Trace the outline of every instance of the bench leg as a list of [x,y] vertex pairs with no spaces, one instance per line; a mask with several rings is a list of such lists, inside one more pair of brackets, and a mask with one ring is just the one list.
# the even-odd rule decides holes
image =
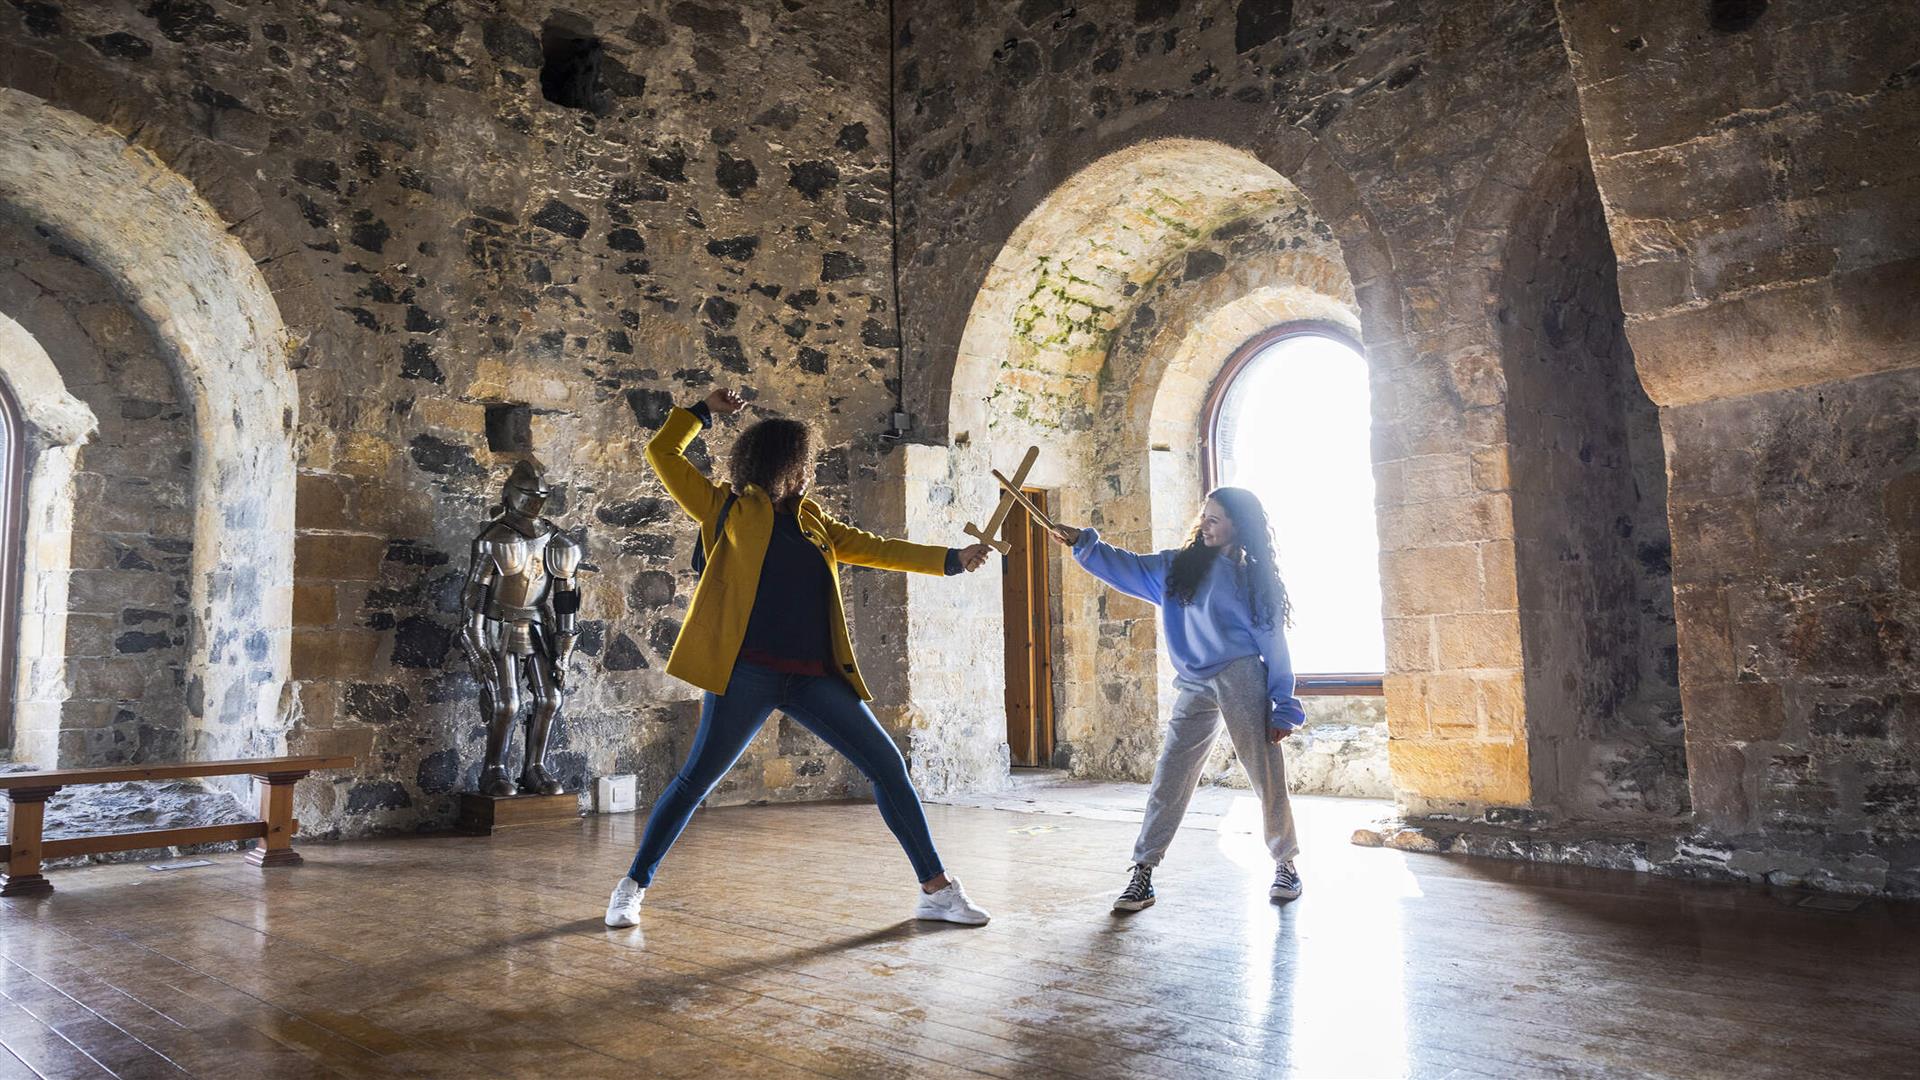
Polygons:
[[262,774],[256,774],[254,778],[260,782],[261,816],[267,827],[266,835],[246,856],[247,861],[261,868],[296,865],[304,860],[291,846],[294,828],[293,809],[294,784],[309,773],[304,771]]
[[56,787],[10,789],[7,793],[10,804],[8,833],[9,857],[4,873],[0,873],[0,897],[49,895],[54,891],[53,886],[40,872],[45,807],[47,799],[60,789]]

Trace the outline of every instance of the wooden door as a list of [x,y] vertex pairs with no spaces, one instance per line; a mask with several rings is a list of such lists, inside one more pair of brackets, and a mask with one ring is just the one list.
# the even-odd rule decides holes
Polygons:
[[[1047,555],[1051,540],[1024,509],[1016,506],[1005,521],[1002,536],[1012,547],[1004,558],[1003,593],[1007,733],[1013,766],[1047,766],[1053,753],[1053,635]],[[1045,491],[1022,489],[1041,511],[1050,513]]]

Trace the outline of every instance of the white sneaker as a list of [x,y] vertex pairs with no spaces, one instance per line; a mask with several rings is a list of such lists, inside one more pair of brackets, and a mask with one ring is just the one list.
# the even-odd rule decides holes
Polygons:
[[987,924],[991,917],[989,913],[972,902],[962,888],[958,880],[950,876],[948,885],[932,894],[921,890],[914,912],[914,918],[922,920],[945,921],[965,925],[977,926]]
[[606,926],[617,928],[631,927],[638,924],[641,907],[646,890],[630,877],[623,877],[612,892],[605,915]]

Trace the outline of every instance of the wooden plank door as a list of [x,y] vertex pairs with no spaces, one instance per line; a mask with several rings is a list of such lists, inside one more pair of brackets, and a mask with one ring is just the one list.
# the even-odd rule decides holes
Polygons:
[[[1002,538],[1010,544],[1010,552],[1004,557],[1003,594],[1007,735],[1013,766],[1045,766],[1051,761],[1053,746],[1053,700],[1051,592],[1047,561],[1049,538],[1025,510],[1016,506],[1003,525]],[[1042,512],[1049,512],[1045,491],[1022,489]]]

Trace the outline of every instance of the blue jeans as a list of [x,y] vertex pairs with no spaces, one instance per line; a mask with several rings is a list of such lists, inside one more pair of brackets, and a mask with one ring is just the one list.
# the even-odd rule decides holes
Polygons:
[[851,686],[841,678],[785,674],[742,661],[733,669],[726,695],[705,694],[701,719],[690,755],[653,807],[629,875],[643,887],[650,886],[659,863],[687,825],[694,811],[737,760],[776,706],[848,759],[870,781],[881,815],[904,849],[920,882],[925,883],[944,872],[923,811],[898,748]]

